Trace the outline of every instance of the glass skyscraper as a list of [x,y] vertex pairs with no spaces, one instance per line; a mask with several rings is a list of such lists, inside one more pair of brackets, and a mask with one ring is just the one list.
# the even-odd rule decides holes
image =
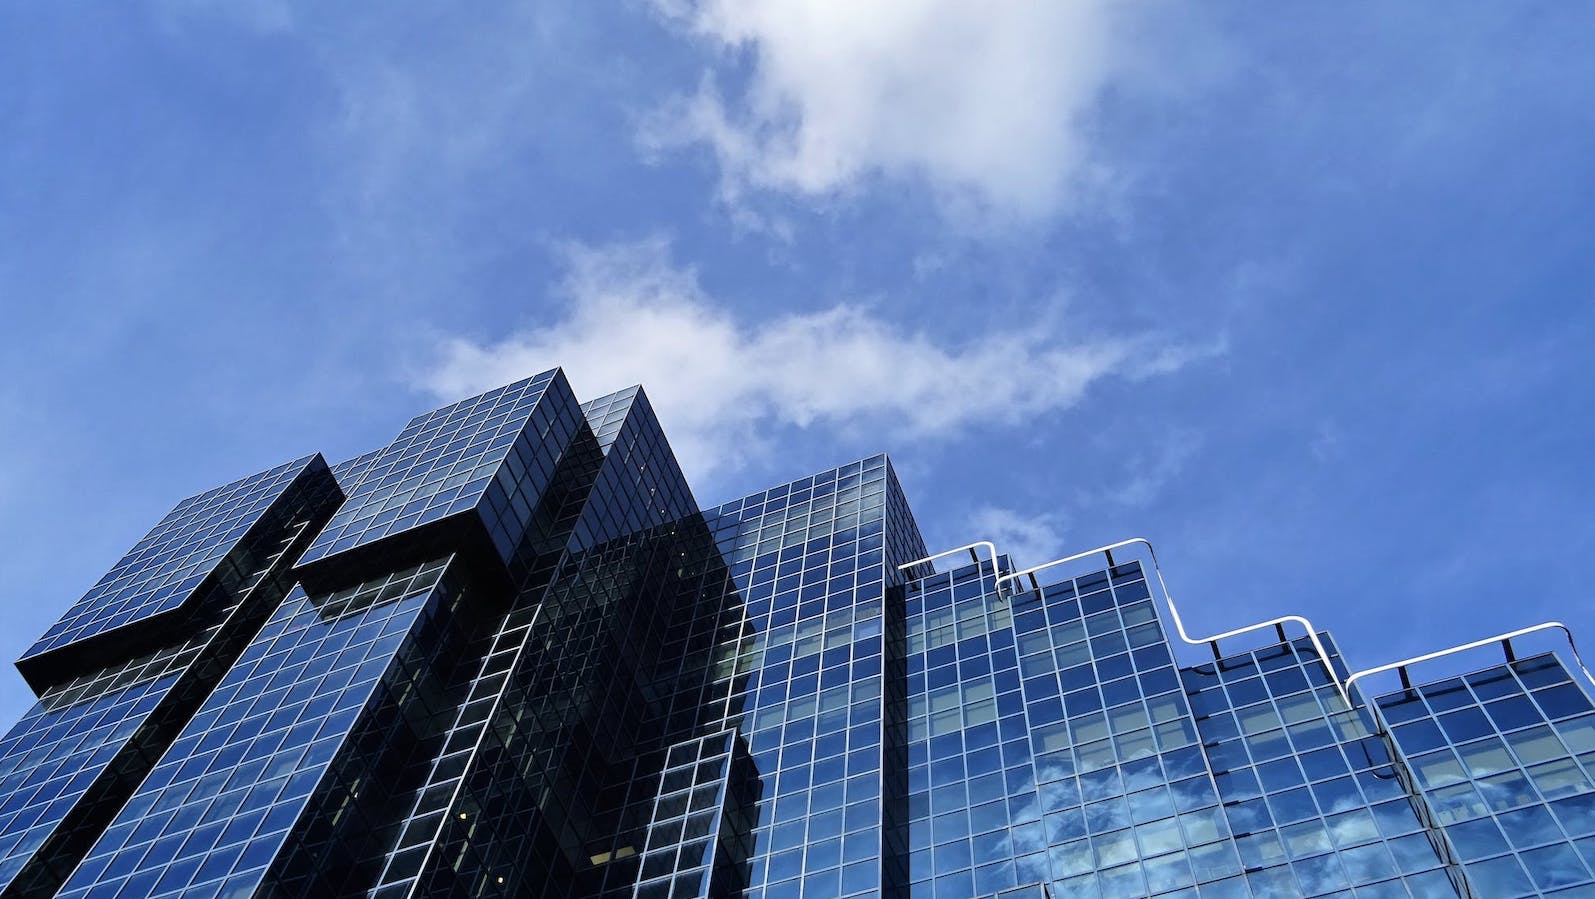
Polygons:
[[0,741],[0,897],[256,897],[749,897],[753,899],[1133,897],[1595,897],[1595,715],[1577,652],[1518,654],[1528,630],[1458,648],[1485,668],[1423,683],[1429,656],[1352,673],[1329,635],[1288,617],[1208,638],[1188,638],[1148,547],[1134,542],[1023,571],[987,543],[930,556],[888,458],[870,457],[713,507],[698,506],[640,387],[582,403],[557,369],[414,418],[388,445],[333,466],[313,454],[181,501],[16,662],[38,702]]

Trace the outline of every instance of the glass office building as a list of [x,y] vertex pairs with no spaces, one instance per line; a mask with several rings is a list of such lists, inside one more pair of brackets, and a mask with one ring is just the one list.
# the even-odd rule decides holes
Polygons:
[[876,455],[709,508],[696,500],[640,387],[582,403],[557,369],[414,418],[388,445],[333,466],[311,455],[181,501],[16,662],[38,701],[0,741],[0,896],[143,899],[147,897],[522,897],[832,899],[850,898],[1595,896],[1595,717],[1576,652],[1523,652],[1549,625],[1456,648],[1483,668],[1441,679],[1429,656],[1353,673],[1329,635],[1291,617],[1189,639],[1147,545],[1133,542],[1026,570],[984,543],[930,556],[888,458]]

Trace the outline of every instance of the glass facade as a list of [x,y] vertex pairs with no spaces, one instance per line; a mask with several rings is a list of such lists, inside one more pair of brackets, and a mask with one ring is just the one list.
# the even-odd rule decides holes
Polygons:
[[[38,692],[38,702],[0,741],[0,895],[50,895],[104,831],[172,740],[238,659],[248,641],[292,589],[291,563],[338,503],[334,475],[318,456],[302,459],[183,501],[79,602],[51,632],[81,634],[74,642],[58,644],[48,636],[17,664]],[[158,595],[174,582],[192,586],[157,614],[153,603],[126,599]]]
[[699,506],[640,387],[581,403],[556,369],[412,419],[389,444],[333,467],[311,455],[182,501],[16,663],[39,701],[0,741],[0,895],[95,899],[384,897],[1057,899],[1061,897],[1482,897],[1595,895],[1595,714],[1581,670],[1555,653],[1507,657],[1467,674],[1414,684],[1414,662],[1381,694],[1352,679],[1334,641],[1256,629],[1194,664],[1176,658],[1168,602],[1150,562],[1093,554],[1045,579],[995,554],[936,571],[889,459],[877,455],[711,507]]

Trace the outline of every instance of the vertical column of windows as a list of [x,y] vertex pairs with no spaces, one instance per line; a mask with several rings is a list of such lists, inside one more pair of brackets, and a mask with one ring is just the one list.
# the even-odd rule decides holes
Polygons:
[[744,498],[710,514],[731,564],[734,585],[747,599],[747,630],[727,646],[730,671],[746,673],[748,687],[740,722],[766,787],[754,836],[753,883],[767,899],[882,895],[883,667],[883,598],[888,579],[886,568],[888,469],[882,456]]
[[1116,895],[1165,893],[1228,877],[1239,871],[1206,762],[1197,748],[1195,731],[1140,565],[1130,564],[1015,597],[1013,608],[1022,692],[1030,725],[1053,876],[1065,893]]
[[[564,896],[602,889],[611,872],[633,867],[637,846],[625,842],[611,805],[614,773],[657,737],[643,723],[657,703],[642,687],[655,659],[672,651],[663,641],[671,579],[686,576],[678,548],[688,545],[701,528],[694,502],[640,392],[630,391],[584,406],[597,448],[583,482],[591,488],[574,492],[556,517],[565,553],[551,571],[552,583],[524,585],[516,607],[533,610],[529,617],[514,616],[494,653],[505,653],[509,674],[474,742],[459,740],[470,749],[452,801],[455,807],[472,809],[465,819],[447,815],[412,891],[424,895],[461,887],[482,895],[533,890],[535,895]],[[438,783],[435,796],[447,795]]]
[[907,593],[909,864],[913,896],[992,895],[1021,883],[1049,880],[1044,838],[1014,650],[1011,608],[995,590],[989,562],[911,583]]
[[641,865],[641,881],[636,890],[636,899],[693,899],[740,894],[746,887],[746,865],[752,847],[746,817],[757,796],[757,783],[747,780],[752,771],[743,745],[733,730],[678,743],[668,750]]

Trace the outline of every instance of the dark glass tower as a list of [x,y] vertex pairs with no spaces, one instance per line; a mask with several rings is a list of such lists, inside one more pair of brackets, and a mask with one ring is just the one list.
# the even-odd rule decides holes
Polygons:
[[1182,666],[1173,649],[1188,640],[1149,554],[1097,552],[1034,572],[1018,572],[995,548],[937,572],[887,458],[874,456],[711,508],[698,507],[640,387],[581,404],[558,369],[415,418],[386,446],[333,467],[312,455],[182,501],[16,663],[39,701],[0,741],[0,896],[142,899],[149,897],[522,897],[832,899],[843,897],[1595,896],[1595,715],[1576,666],[1553,653],[1519,657],[1510,636],[1504,662],[1461,676],[1414,685],[1425,658],[1352,675],[1328,634],[1289,637],[1283,620],[1206,640],[1212,659]]

